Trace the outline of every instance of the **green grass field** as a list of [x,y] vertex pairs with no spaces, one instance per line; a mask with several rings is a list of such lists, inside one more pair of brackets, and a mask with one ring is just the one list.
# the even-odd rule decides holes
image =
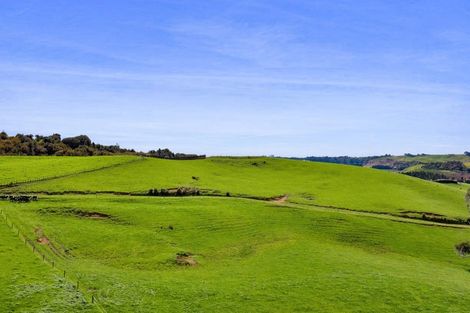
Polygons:
[[[468,312],[468,299],[470,292],[470,259],[459,256],[454,249],[455,244],[470,240],[470,228],[464,225],[437,223],[387,215],[407,210],[438,213],[451,217],[468,218],[469,214],[465,199],[466,185],[447,186],[373,169],[267,158],[210,158],[196,161],[174,161],[150,159],[85,173],[35,182],[4,188],[0,192],[38,193],[39,201],[27,203],[0,202],[0,207],[28,238],[38,240],[36,247],[49,258],[55,259],[56,267],[70,272],[70,281],[60,279],[56,270],[42,263],[5,224],[0,224],[0,235],[8,239],[0,243],[2,272],[0,305],[8,308],[5,312],[90,312],[99,308],[82,300],[93,294],[107,312]],[[230,191],[231,197],[211,196],[189,197],[154,197],[94,193],[100,191],[142,194],[151,188],[170,188],[180,186],[192,186],[224,194]],[[15,278],[22,274],[32,285],[43,284],[42,291],[24,299],[14,298],[25,283]],[[284,203],[242,198],[247,197],[272,197],[286,194],[290,196]],[[77,277],[81,283],[81,294],[69,286]],[[47,167],[54,168],[53,164],[68,158],[50,158]],[[188,265],[178,264],[177,255],[182,252]],[[51,177],[63,175],[62,169],[47,173]],[[85,196],[69,192],[89,192]],[[15,176],[9,180],[22,181]]]
[[21,242],[16,234],[7,225],[0,216],[0,220],[0,292],[0,312],[97,312],[94,308],[83,299],[82,295],[78,292],[59,275],[59,272],[53,271],[39,259],[34,256],[29,248]]
[[39,157],[26,157],[2,156],[0,159],[0,185],[5,185],[11,183],[25,182],[33,180],[47,179],[56,176],[63,176],[86,171],[98,169],[124,163],[136,159],[136,157],[127,156],[99,157],[47,157],[43,156]]
[[[371,169],[340,165],[267,158],[210,158],[210,159],[190,161],[176,161],[156,159],[149,159],[99,171],[21,186],[12,190],[23,192],[68,192],[72,191],[91,192],[122,192],[145,193],[152,188],[169,188],[183,186],[192,186],[218,192],[224,195],[227,191],[232,195],[271,197],[288,194],[290,202],[341,207],[356,210],[398,213],[405,211],[430,212],[453,217],[467,218],[469,212],[463,196],[451,187],[397,174]],[[194,181],[193,176],[200,178]]]

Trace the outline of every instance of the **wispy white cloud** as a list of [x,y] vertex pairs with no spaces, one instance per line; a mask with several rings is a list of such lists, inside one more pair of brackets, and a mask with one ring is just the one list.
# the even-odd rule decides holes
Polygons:
[[[66,83],[61,77],[97,81],[128,81],[138,83],[145,83],[142,88],[149,88],[149,86],[174,84],[181,87],[196,88],[219,89],[221,84],[226,88],[238,88],[242,85],[256,89],[263,88],[270,88],[274,85],[280,88],[290,89],[296,87],[313,88],[360,89],[395,92],[400,92],[424,94],[445,94],[466,96],[470,95],[470,90],[464,85],[460,85],[430,82],[401,80],[397,81],[383,79],[369,80],[358,75],[352,75],[348,78],[339,79],[331,78],[289,77],[279,77],[279,75],[239,74],[213,73],[189,73],[173,74],[142,72],[116,71],[84,67],[60,66],[56,64],[28,64],[22,65],[0,64],[0,72],[4,72],[5,82],[11,81],[10,75],[19,76],[17,75],[45,76],[61,84]],[[301,92],[309,89],[297,90],[295,92]]]
[[18,15],[5,16],[1,11],[0,52],[0,125],[10,131],[39,132],[88,133],[96,140],[114,144],[114,137],[119,143],[144,149],[167,145],[178,150],[217,154],[349,154],[397,152],[430,152],[458,147],[469,130],[468,120],[470,95],[467,58],[469,46],[465,21],[440,23],[435,18],[436,2],[429,5],[434,9],[424,12],[418,4],[400,5],[392,2],[300,1],[278,1],[196,2],[154,1],[134,3],[131,8],[120,2],[113,2],[117,9],[107,10],[74,2],[59,16],[48,13],[58,9],[40,1],[23,12],[21,4],[16,4]]

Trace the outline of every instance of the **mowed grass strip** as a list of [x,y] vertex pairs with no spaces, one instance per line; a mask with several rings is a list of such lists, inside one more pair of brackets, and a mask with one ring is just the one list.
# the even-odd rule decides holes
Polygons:
[[[33,234],[39,226],[55,245],[64,249],[69,256],[59,261],[62,265],[82,274],[82,281],[88,288],[96,290],[104,306],[111,312],[153,312],[157,309],[162,312],[367,312],[417,312],[466,312],[470,287],[470,259],[459,257],[454,250],[454,245],[470,238],[470,230],[408,224],[341,213],[323,212],[292,208],[250,200],[223,198],[170,198],[102,196],[48,196],[35,203],[8,205],[8,212]],[[183,266],[176,263],[177,252],[187,252],[197,263],[192,266]]]
[[0,156],[0,185],[6,185],[12,183],[16,183],[27,182],[32,180],[45,179],[53,177],[68,175],[101,168],[128,162],[138,158],[131,156],[114,156],[110,157],[106,156],[94,157],[68,157],[42,156],[38,157],[24,156]]
[[363,211],[399,213],[405,211],[428,212],[465,219],[470,215],[464,199],[466,190],[451,187],[399,174],[366,168],[322,163],[270,158],[211,158],[203,160],[181,161],[150,159],[96,172],[20,186],[17,190],[25,192],[62,192],[73,191],[88,192],[107,191],[145,193],[152,188],[169,188],[181,186],[190,186],[230,195],[268,197],[288,195],[291,202],[340,207]]

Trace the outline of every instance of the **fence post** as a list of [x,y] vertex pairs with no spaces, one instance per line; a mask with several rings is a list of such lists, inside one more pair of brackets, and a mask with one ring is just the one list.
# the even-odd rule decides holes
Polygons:
[[[13,222],[9,220],[6,214],[3,209],[0,209],[0,213],[8,226],[15,232],[15,230],[20,240],[24,240],[25,246],[30,245],[33,253],[38,255],[38,256],[42,257],[43,262],[49,262],[49,260],[46,261],[45,254],[42,253],[41,250],[37,250],[36,247],[35,242],[26,237]],[[91,297],[91,303],[97,306],[100,312],[106,313],[106,311],[100,304],[97,298],[92,294]],[[77,278],[76,288],[79,292],[80,282]],[[50,260],[52,267],[55,268],[55,260]],[[66,272],[67,271],[63,270],[63,277],[66,278]],[[84,295],[88,293],[85,290]]]

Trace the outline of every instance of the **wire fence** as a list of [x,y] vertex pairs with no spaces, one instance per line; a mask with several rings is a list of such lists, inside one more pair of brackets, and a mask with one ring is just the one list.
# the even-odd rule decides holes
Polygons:
[[128,164],[144,160],[144,157],[133,159],[114,164],[106,165],[100,167],[88,169],[80,170],[82,171],[73,172],[66,174],[58,175],[54,175],[42,177],[38,177],[30,179],[19,181],[11,181],[5,184],[0,184],[0,189],[5,189],[13,187],[16,187],[20,185],[24,185],[38,182],[63,178],[76,176],[82,174],[94,172],[98,171],[112,168],[117,167]]
[[43,262],[55,270],[58,271],[63,278],[68,281],[71,286],[78,291],[81,292],[85,300],[93,305],[102,313],[107,313],[107,312],[100,303],[96,295],[90,293],[80,284],[80,280],[76,277],[82,277],[82,275],[73,274],[62,268],[54,257],[47,255],[38,248],[36,244],[36,241],[31,239],[23,233],[20,229],[8,216],[2,208],[0,208],[0,214],[8,227],[23,241],[26,246],[29,246],[33,253],[35,255],[40,258]]

